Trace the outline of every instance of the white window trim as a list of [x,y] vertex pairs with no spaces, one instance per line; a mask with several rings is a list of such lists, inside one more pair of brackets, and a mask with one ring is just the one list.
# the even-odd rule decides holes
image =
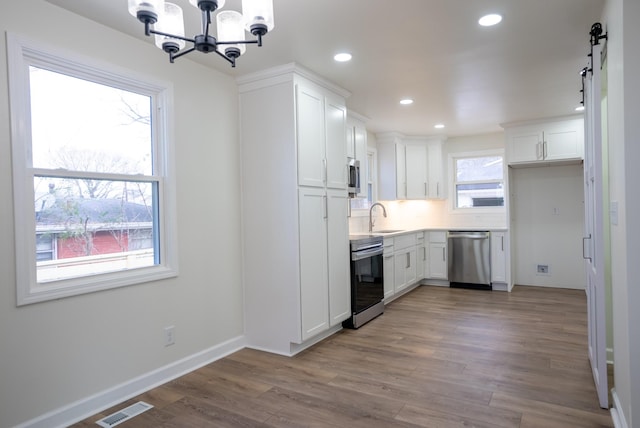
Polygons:
[[[458,214],[482,214],[505,213],[507,203],[507,167],[505,159],[505,151],[502,149],[491,149],[478,151],[451,153],[448,154],[448,184],[450,197],[447,206],[449,214],[457,215]],[[456,185],[455,174],[455,163],[456,159],[474,157],[488,157],[490,156],[501,156],[503,160],[503,178],[502,180],[504,192],[504,205],[500,207],[474,207],[460,208],[456,207],[456,201],[457,195],[455,185]]]
[[[172,87],[170,83],[164,82],[88,58],[82,57],[37,43],[11,33],[7,33],[13,181],[17,306],[174,277],[178,275],[178,257],[176,223],[176,199],[175,178],[172,119]],[[70,75],[152,96],[156,103],[152,106],[160,120],[154,121],[154,178],[158,182],[160,250],[160,264],[149,267],[94,275],[38,284],[36,277],[35,218],[33,211],[33,180],[34,170],[31,164],[31,131],[29,97],[29,65],[40,66]],[[126,176],[126,180],[131,181],[132,176]]]

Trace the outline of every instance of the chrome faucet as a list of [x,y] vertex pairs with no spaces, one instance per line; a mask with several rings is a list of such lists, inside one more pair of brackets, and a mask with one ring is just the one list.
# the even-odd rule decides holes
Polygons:
[[374,222],[372,216],[372,211],[375,206],[380,206],[383,211],[383,215],[386,219],[387,215],[386,210],[384,206],[380,203],[376,202],[377,203],[372,204],[369,211],[369,232],[373,232],[372,231],[374,224]]

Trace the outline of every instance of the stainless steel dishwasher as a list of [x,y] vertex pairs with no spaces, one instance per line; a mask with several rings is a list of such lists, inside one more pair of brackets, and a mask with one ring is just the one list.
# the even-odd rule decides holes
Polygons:
[[448,276],[451,287],[467,287],[487,289],[491,289],[490,248],[490,232],[486,231],[450,231],[448,234],[448,250],[449,254],[448,261]]

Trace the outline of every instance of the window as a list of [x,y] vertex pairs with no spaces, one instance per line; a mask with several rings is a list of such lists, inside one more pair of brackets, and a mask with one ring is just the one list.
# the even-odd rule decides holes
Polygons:
[[490,155],[486,156],[453,157],[453,163],[455,198],[454,207],[458,209],[464,209],[482,207],[500,207],[504,206],[504,182],[503,159],[502,155]]
[[12,130],[18,305],[164,278],[176,275],[176,256],[173,221],[174,189],[166,132],[167,126],[166,102],[169,96],[168,85],[132,77],[107,65],[97,65],[87,60],[71,59],[9,35],[10,99]]

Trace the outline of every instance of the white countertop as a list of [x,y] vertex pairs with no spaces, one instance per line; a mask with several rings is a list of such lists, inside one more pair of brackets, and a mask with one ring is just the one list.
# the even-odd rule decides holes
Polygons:
[[385,232],[373,230],[372,232],[350,232],[350,239],[356,239],[368,236],[373,236],[392,237],[412,233],[427,231],[508,231],[508,228],[504,227],[467,227],[469,228],[455,227],[448,228],[444,227],[435,227],[431,228],[407,229],[404,230],[384,229],[381,230],[394,230],[391,232]]

